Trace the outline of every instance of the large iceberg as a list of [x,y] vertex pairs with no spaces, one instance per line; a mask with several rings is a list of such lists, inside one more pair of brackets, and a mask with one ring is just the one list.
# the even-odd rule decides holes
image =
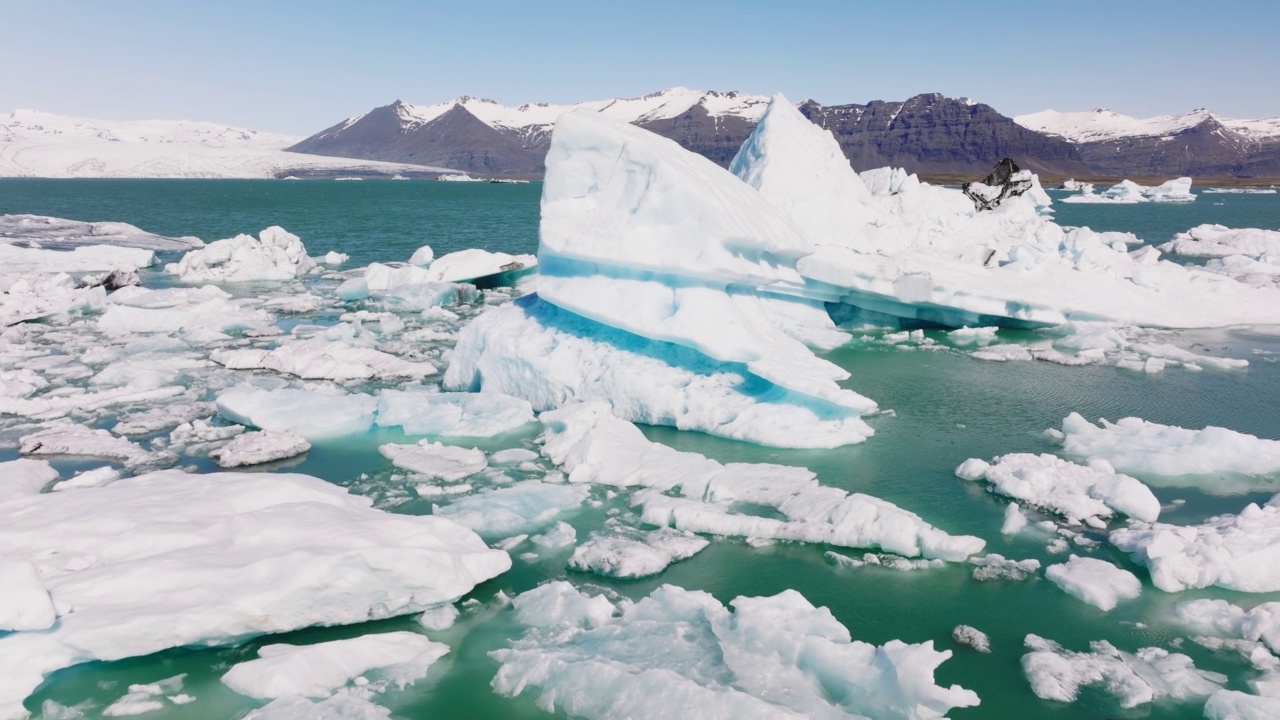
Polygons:
[[1151,252],[1129,255],[1126,245],[1137,241],[1132,235],[1061,227],[1045,216],[1049,198],[1034,182],[1032,190],[989,211],[980,211],[959,191],[923,184],[886,195],[873,194],[844,159],[832,134],[805,120],[785,99],[777,95],[730,169],[759,191],[766,201],[800,226],[816,250],[796,262],[806,296],[854,306],[866,317],[888,316],[955,327],[1000,325],[1035,327],[1088,319],[1158,327],[1200,327],[1273,322],[1280,316],[1280,292],[1252,288],[1222,276],[1158,260]]
[[179,277],[185,282],[230,282],[291,280],[306,274],[316,267],[299,238],[278,226],[273,226],[263,230],[257,238],[244,234],[228,239],[215,241],[200,249],[188,252],[180,261],[166,266],[166,271]]
[[33,570],[8,571],[5,576],[23,578],[18,597],[26,597],[32,610],[6,622],[20,631],[0,636],[0,717],[25,717],[22,701],[52,671],[82,662],[140,656],[179,646],[231,644],[256,635],[285,632],[310,626],[354,623],[412,613],[455,601],[478,584],[508,570],[511,559],[503,552],[489,549],[474,533],[442,518],[395,515],[372,509],[371,501],[307,475],[227,473],[191,476],[179,471],[163,471],[117,481],[105,487],[41,494],[35,481],[48,478],[27,461],[0,465],[6,476],[16,470],[25,489],[0,499],[0,556],[8,563],[27,563]]

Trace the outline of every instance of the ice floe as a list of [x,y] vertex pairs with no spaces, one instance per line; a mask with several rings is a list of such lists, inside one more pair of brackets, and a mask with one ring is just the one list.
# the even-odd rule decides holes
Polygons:
[[645,531],[614,525],[601,532],[593,533],[589,539],[576,548],[568,562],[570,568],[609,577],[630,578],[646,577],[660,573],[674,562],[691,557],[709,545],[709,541],[692,534],[666,528],[650,531]]
[[182,692],[186,675],[184,674],[149,683],[129,685],[127,693],[103,709],[102,715],[106,717],[124,717],[144,714],[161,710],[174,705],[185,705],[196,699]]
[[[647,439],[635,426],[614,416],[604,403],[574,405],[540,415],[544,428],[544,453],[567,472],[569,482],[647,488],[632,495],[631,503],[640,507],[644,523],[698,533],[751,538],[788,540],[862,548],[875,548],[905,556],[960,561],[984,548],[984,540],[971,536],[953,536],[933,526],[915,514],[873,496],[820,486],[811,470],[772,464],[720,463],[695,453],[681,452]],[[751,504],[775,509],[781,518],[749,514],[736,509],[739,504]],[[678,489],[680,496],[665,494]]]
[[316,267],[299,238],[278,226],[273,226],[263,230],[257,238],[246,234],[227,239],[215,241],[200,249],[190,251],[178,262],[166,266],[166,271],[189,283],[221,282],[274,281],[291,280],[305,275]]
[[968,459],[956,469],[955,474],[960,478],[971,481],[985,480],[993,492],[1060,514],[1073,523],[1083,523],[1096,527],[1103,526],[1116,512],[1141,520],[1153,521],[1159,516],[1160,503],[1148,487],[1132,477],[1117,473],[1105,460],[1094,460],[1088,465],[1079,465],[1048,454],[1014,453],[996,457],[991,463],[975,458]]
[[1062,421],[1063,450],[1068,454],[1086,458],[1102,458],[1119,470],[1165,476],[1235,473],[1250,475],[1264,475],[1280,472],[1280,441],[1266,439],[1216,426],[1196,430],[1156,423],[1133,417],[1123,418],[1114,423],[1101,418],[1096,426],[1077,413],[1073,413]]
[[540,530],[553,524],[560,518],[580,507],[589,493],[589,489],[583,486],[528,480],[506,487],[492,489],[462,498],[444,506],[433,506],[433,513],[471,529],[488,539],[499,539]]
[[48,249],[65,250],[87,245],[106,245],[158,251],[186,250],[203,246],[203,241],[194,237],[170,237],[153,234],[130,224],[121,222],[87,222],[54,217],[25,214],[0,215],[0,243],[40,247]]
[[1232,690],[1220,690],[1212,695],[1205,704],[1204,715],[1209,720],[1269,720],[1280,716],[1280,696],[1266,696],[1254,695]]
[[416,444],[385,444],[379,447],[379,452],[396,466],[421,476],[425,479],[436,479],[448,482],[458,481],[483,470],[488,466],[484,452],[474,448],[465,448],[424,440]]
[[401,427],[406,435],[426,435],[444,437],[490,437],[515,430],[535,421],[532,406],[525,400],[496,392],[475,393],[435,392],[387,389],[379,393],[375,424],[382,427]]
[[35,272],[58,273],[79,273],[122,269],[135,270],[151,266],[155,263],[154,251],[144,249],[103,245],[87,245],[64,251],[38,248],[25,248],[0,242],[0,272],[11,274]]
[[369,680],[365,675],[375,670],[390,684],[403,687],[425,676],[432,665],[449,651],[448,646],[415,633],[402,631],[368,635],[310,645],[270,644],[259,648],[257,659],[236,664],[221,677],[223,683],[240,694],[260,699],[291,697],[326,698],[358,678]]
[[1280,592],[1280,494],[1263,505],[1250,503],[1240,513],[1216,516],[1196,525],[1181,526],[1162,523],[1137,523],[1111,531],[1110,542],[1149,569],[1153,584],[1162,590],[1172,592],[1214,585],[1243,592]]
[[971,626],[965,625],[958,625],[953,629],[952,636],[953,640],[958,644],[970,647],[976,651],[982,653],[991,653],[990,639],[987,634]]
[[1066,563],[1051,565],[1045,569],[1046,577],[1065,592],[1105,611],[1110,611],[1121,601],[1138,597],[1141,592],[1141,581],[1131,573],[1103,560],[1073,555]]
[[[1273,653],[1280,653],[1280,602],[1265,602],[1246,610],[1225,600],[1217,599],[1199,599],[1179,603],[1174,610],[1179,622],[1199,632],[1262,644]],[[1265,658],[1263,665],[1274,666],[1280,663],[1273,657]]]
[[295,388],[267,389],[248,387],[235,387],[217,396],[217,412],[227,420],[262,429],[281,432],[290,431],[310,440],[329,437],[359,434],[367,431],[374,422],[378,401],[374,396],[358,393],[349,393],[336,389],[324,391]]
[[1079,188],[1080,194],[1063,197],[1061,202],[1072,203],[1116,204],[1135,204],[1147,202],[1193,202],[1196,196],[1191,192],[1192,178],[1183,177],[1167,181],[1157,186],[1149,187],[1140,185],[1130,180],[1123,180],[1101,193],[1095,193],[1092,185],[1085,184]]
[[1224,675],[1197,669],[1189,656],[1156,647],[1143,648],[1134,653],[1123,652],[1105,640],[1090,643],[1090,652],[1069,651],[1056,643],[1029,633],[1024,641],[1031,652],[1023,657],[1022,666],[1034,693],[1040,698],[1070,703],[1077,699],[1081,688],[1096,686],[1113,696],[1122,708],[1131,708],[1155,702],[1184,702],[1206,698],[1221,689],[1228,678]]
[[193,476],[177,471],[161,471],[72,492],[21,495],[0,501],[0,557],[32,563],[59,616],[51,630],[0,635],[0,717],[23,716],[22,700],[54,670],[82,662],[145,655],[172,647],[235,643],[256,635],[284,632],[314,625],[346,624],[417,612],[453,601],[511,566],[507,554],[487,548],[474,533],[442,518],[395,515],[372,509],[370,500],[348,494],[343,488],[306,475],[229,473]]
[[[933,649],[932,643],[909,644],[893,640],[880,647],[858,641],[824,608],[816,608],[792,589],[772,597],[738,597],[727,607],[708,594],[665,585],[637,602],[614,605],[601,595],[589,598],[565,582],[555,582],[516,597],[517,618],[529,628],[523,638],[491,654],[501,665],[491,685],[503,696],[533,692],[535,702],[546,711],[588,718],[657,716],[674,713],[707,718],[756,717],[802,718],[811,717],[943,718],[951,709],[978,705],[978,695],[959,686],[941,687],[934,683],[934,670],[952,654]],[[547,610],[520,612],[531,604]]]
[[279,432],[267,430],[240,434],[209,454],[210,458],[216,461],[220,468],[229,468],[260,464],[294,457],[307,452],[311,448],[311,444],[298,435],[288,431]]

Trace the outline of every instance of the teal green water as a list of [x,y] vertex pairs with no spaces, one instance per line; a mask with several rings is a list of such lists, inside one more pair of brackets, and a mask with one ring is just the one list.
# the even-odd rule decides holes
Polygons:
[[[1280,594],[1244,594],[1215,590],[1168,594],[1151,587],[1144,570],[1105,545],[1080,553],[1108,559],[1144,578],[1143,595],[1107,614],[1067,595],[1043,578],[1022,582],[976,582],[965,564],[915,572],[839,568],[823,555],[830,549],[852,556],[853,550],[787,543],[758,548],[733,540],[716,540],[706,551],[652,579],[619,582],[565,571],[569,549],[531,561],[517,559],[512,571],[478,588],[471,596],[481,603],[448,632],[431,634],[453,648],[425,681],[378,699],[398,718],[547,718],[528,698],[500,698],[487,687],[497,667],[486,652],[503,647],[518,630],[509,612],[493,607],[495,592],[513,595],[554,577],[638,599],[664,582],[710,592],[723,601],[795,588],[816,605],[827,606],[861,641],[928,641],[956,652],[938,671],[939,684],[958,683],[979,693],[981,707],[953,712],[952,718],[1199,718],[1201,702],[1122,709],[1111,698],[1090,690],[1071,706],[1034,697],[1020,667],[1025,634],[1034,632],[1074,650],[1087,650],[1089,641],[1107,639],[1126,652],[1153,645],[1167,647],[1188,635],[1170,621],[1174,603],[1200,597],[1221,597],[1246,606],[1280,598]],[[845,384],[895,412],[873,419],[876,435],[864,444],[827,451],[792,451],[754,446],[665,428],[645,428],[651,439],[726,461],[775,462],[810,467],[825,484],[876,495],[912,511],[946,531],[982,536],[990,552],[1052,564],[1066,558],[1046,552],[1047,537],[1025,533],[1008,540],[999,534],[1005,503],[978,486],[955,478],[952,471],[964,459],[1022,451],[1053,452],[1054,446],[1041,434],[1072,411],[1114,419],[1129,415],[1192,428],[1211,424],[1280,439],[1280,365],[1256,351],[1280,353],[1280,336],[1222,331],[1177,334],[1172,341],[1211,354],[1250,359],[1248,370],[1189,372],[1174,368],[1153,376],[1109,367],[1070,368],[1044,363],[985,363],[962,355],[853,344],[827,355],[853,375]],[[277,223],[300,235],[314,253],[334,249],[353,254],[352,266],[375,260],[402,260],[424,242],[442,251],[475,245],[517,253],[535,249],[539,187],[415,182],[127,181],[0,181],[0,212],[28,212],[91,220],[123,220],[165,234],[196,234],[208,240]],[[122,695],[127,685],[188,673],[185,689],[197,702],[146,716],[157,718],[233,718],[256,706],[218,683],[229,665],[253,657],[258,646],[270,642],[309,642],[417,626],[409,618],[352,627],[313,629],[233,648],[170,651],[149,657],[79,666],[55,674],[27,704],[35,711],[46,698],[69,706],[88,701],[98,709]],[[1058,206],[1060,223],[1130,231],[1155,242],[1201,222],[1280,228],[1280,200],[1275,196],[1206,196],[1188,206]],[[403,495],[376,446],[396,436],[389,434],[319,443],[306,457],[281,469],[309,473],[374,496],[400,512],[430,512],[424,501],[394,502]],[[1152,482],[1168,523],[1191,523],[1271,497],[1264,491],[1225,496]],[[1202,668],[1230,675],[1229,687],[1244,690],[1253,671],[1236,656],[1211,652],[1188,641],[1180,646]],[[972,625],[990,634],[994,653],[984,656],[950,641],[957,624]],[[569,518],[581,538],[604,523],[610,508],[626,509],[618,498]],[[532,430],[492,441],[485,449],[534,446]]]

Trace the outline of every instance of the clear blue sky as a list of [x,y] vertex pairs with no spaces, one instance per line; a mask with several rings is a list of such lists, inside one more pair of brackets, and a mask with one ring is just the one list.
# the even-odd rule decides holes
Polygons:
[[1233,117],[1280,117],[1280,42],[1280,2],[1072,1],[875,2],[782,0],[617,2],[606,0],[379,2],[196,0],[0,0],[4,39],[0,46],[0,112],[23,108],[105,119],[195,119],[305,135],[397,98],[426,104],[465,94],[516,104],[542,100],[560,103],[616,96],[636,96],[675,85],[766,94],[779,91],[794,100],[810,97],[827,104],[902,99],[925,91],[970,97],[1011,115],[1046,109],[1080,110],[1102,105],[1128,115],[1149,116],[1205,107]]

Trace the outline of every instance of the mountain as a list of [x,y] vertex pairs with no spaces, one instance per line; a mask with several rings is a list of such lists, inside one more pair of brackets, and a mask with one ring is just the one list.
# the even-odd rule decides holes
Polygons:
[[415,165],[378,163],[357,159],[312,156],[283,151],[298,138],[203,122],[177,121],[117,122],[68,117],[30,110],[18,110],[0,117],[0,177],[143,177],[262,178],[294,176],[433,174],[450,171],[445,168],[426,168]]
[[1240,120],[1221,117],[1205,109],[1197,109],[1186,113],[1142,119],[1125,116],[1101,107],[1089,111],[1064,113],[1051,110],[1015,117],[1015,121],[1029,129],[1059,137],[1074,143],[1081,158],[1095,171],[1104,175],[1222,177],[1280,177],[1280,118],[1261,120]]

